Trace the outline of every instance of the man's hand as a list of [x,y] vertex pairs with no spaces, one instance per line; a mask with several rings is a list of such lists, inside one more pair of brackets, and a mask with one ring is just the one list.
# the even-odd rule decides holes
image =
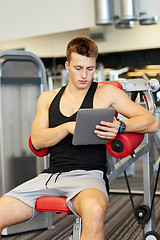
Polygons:
[[74,134],[75,128],[75,126],[76,122],[74,121],[70,122],[67,122],[66,124],[66,128],[69,133]]
[[96,130],[94,132],[98,137],[108,139],[114,139],[116,136],[118,132],[120,124],[120,122],[116,120],[116,117],[114,117],[114,119],[112,123],[110,122],[101,121],[100,124],[102,125],[96,125],[95,129],[96,127]]

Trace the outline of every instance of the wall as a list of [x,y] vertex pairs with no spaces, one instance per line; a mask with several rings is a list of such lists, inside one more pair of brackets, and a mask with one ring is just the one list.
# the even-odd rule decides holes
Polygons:
[[[104,28],[105,36],[105,40],[101,41],[97,41],[99,48],[99,52],[102,53],[111,52],[126,51],[144,49],[160,48],[160,23],[157,25],[144,26],[140,26],[137,21],[133,29],[118,30],[113,26],[105,26]],[[26,50],[30,51],[36,54],[41,57],[58,57],[65,56],[65,49],[68,41],[74,37],[79,36],[89,36],[89,29],[83,29],[81,30],[71,31],[54,34],[47,35],[29,38],[0,42],[0,50],[12,49],[19,48],[26,48]]]
[[103,29],[105,37],[105,39],[97,41],[100,53],[125,51],[145,49],[160,48],[160,23],[157,25],[141,26],[137,20],[133,29],[128,29],[122,30],[117,29],[113,26],[95,27],[94,0],[45,0],[47,1],[39,0],[0,0],[1,8],[1,18],[0,25],[1,29],[0,40],[0,49],[1,51],[9,49],[23,48],[36,54],[41,57],[60,57],[65,56],[65,49],[69,40],[77,36],[90,36],[90,30],[94,28]]
[[36,36],[63,32],[67,31],[71,31],[90,27],[94,25],[94,1],[92,0],[44,0],[0,0],[1,11],[0,18],[0,26],[1,32],[0,37],[0,41],[5,41],[13,39],[23,38]]
[[73,38],[77,36],[82,36],[80,35],[87,36],[88,34],[88,30],[86,29],[82,29],[84,30],[78,30],[62,33],[47,35],[30,38],[20,39],[2,42],[0,42],[0,51],[13,49],[24,48],[28,51],[32,52],[41,57],[58,57],[65,56],[65,51],[67,43]]
[[98,42],[100,52],[115,52],[120,51],[137,50],[142,49],[159,48],[160,46],[160,21],[159,19],[159,24],[155,25],[151,25],[145,26],[140,25],[138,21],[135,22],[135,25],[133,29],[115,29],[115,27],[111,25],[106,27],[105,28],[106,41],[104,41]]

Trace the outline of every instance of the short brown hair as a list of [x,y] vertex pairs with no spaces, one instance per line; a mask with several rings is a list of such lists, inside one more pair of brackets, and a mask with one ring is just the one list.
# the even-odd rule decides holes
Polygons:
[[84,37],[78,37],[73,39],[68,43],[66,53],[67,61],[70,62],[71,57],[71,53],[74,52],[84,56],[91,57],[95,57],[97,60],[98,54],[98,47],[96,43],[92,40],[90,38]]

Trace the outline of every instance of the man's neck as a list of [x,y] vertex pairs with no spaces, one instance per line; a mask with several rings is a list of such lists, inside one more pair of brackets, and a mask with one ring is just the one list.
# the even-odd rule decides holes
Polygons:
[[67,85],[65,93],[70,95],[74,96],[78,95],[76,96],[84,96],[86,94],[90,87],[92,82],[91,81],[90,85],[89,85],[85,88],[79,88],[74,85],[75,84],[70,83]]

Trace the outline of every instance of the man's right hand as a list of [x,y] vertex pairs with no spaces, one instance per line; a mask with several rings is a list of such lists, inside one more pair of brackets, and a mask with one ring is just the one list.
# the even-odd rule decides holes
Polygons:
[[70,122],[68,122],[66,123],[66,127],[69,133],[74,134],[76,122],[74,121]]

